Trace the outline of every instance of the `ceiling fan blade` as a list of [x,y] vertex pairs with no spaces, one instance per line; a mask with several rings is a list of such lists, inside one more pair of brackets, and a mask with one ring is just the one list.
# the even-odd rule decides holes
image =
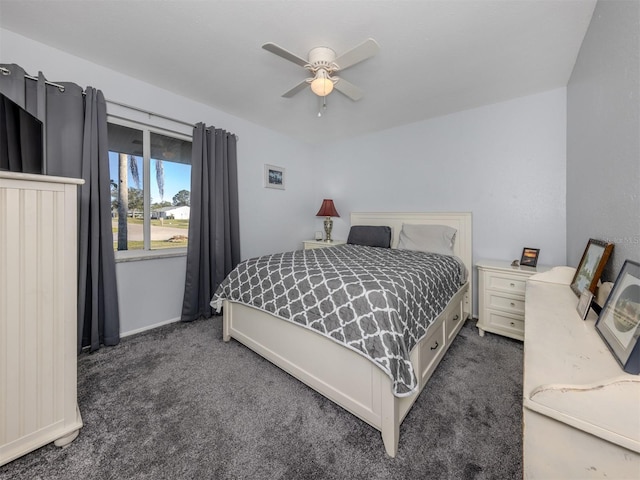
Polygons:
[[334,87],[337,90],[354,101],[361,99],[364,93],[362,90],[351,83],[341,78],[337,77],[331,77],[335,80]]
[[292,53],[273,43],[265,43],[262,48],[283,58],[304,67],[304,66],[308,64],[308,61]]
[[304,89],[310,85],[307,81],[308,80],[304,80],[288,91],[283,94],[282,97],[289,98],[296,94]]
[[379,45],[374,39],[370,38],[360,44],[339,56],[333,61],[339,68],[339,70],[343,70],[349,67],[367,59],[375,55],[379,52]]

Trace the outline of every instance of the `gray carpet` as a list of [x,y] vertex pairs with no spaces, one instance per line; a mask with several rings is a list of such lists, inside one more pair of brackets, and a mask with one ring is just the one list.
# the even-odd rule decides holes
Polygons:
[[468,321],[401,426],[398,456],[394,459],[386,456],[380,433],[236,342],[223,343],[220,317],[188,323],[177,323],[124,339],[120,345],[79,356],[79,404],[85,425],[76,440],[63,450],[50,444],[0,468],[0,479],[366,479],[521,479],[521,431],[522,343],[491,334],[479,338],[474,321]]

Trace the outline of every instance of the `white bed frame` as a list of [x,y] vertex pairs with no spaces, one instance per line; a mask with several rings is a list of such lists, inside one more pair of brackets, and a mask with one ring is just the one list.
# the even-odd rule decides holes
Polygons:
[[454,252],[464,263],[468,270],[468,282],[459,290],[410,355],[418,380],[418,391],[407,397],[397,397],[392,394],[392,381],[378,366],[363,356],[311,330],[283,320],[255,308],[225,300],[223,304],[223,341],[234,338],[381,432],[386,452],[393,458],[397,454],[400,425],[470,313],[472,302],[472,229],[471,212],[457,213],[351,213],[351,225],[386,225],[392,228],[392,248],[397,247],[399,234],[403,223],[449,225],[457,230]]

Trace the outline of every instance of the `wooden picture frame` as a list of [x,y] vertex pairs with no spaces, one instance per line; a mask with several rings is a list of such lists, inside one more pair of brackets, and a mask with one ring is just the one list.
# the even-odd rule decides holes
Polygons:
[[640,344],[639,340],[640,334],[640,263],[626,260],[602,309],[596,323],[596,329],[617,361],[626,373],[640,374]]
[[524,247],[522,253],[520,262],[520,266],[536,267],[539,255],[540,249],[530,248]]
[[571,290],[579,297],[585,288],[595,295],[597,285],[603,270],[612,252],[614,245],[603,241],[593,239],[589,239],[588,243],[583,254],[580,262],[571,283]]
[[265,164],[264,167],[264,187],[284,190],[286,182],[286,171],[284,168],[273,165]]

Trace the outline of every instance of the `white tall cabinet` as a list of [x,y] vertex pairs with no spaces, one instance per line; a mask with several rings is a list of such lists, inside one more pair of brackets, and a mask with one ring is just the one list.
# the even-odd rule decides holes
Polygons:
[[77,187],[83,180],[0,171],[0,466],[51,441],[60,447],[74,440],[83,425],[77,403]]

